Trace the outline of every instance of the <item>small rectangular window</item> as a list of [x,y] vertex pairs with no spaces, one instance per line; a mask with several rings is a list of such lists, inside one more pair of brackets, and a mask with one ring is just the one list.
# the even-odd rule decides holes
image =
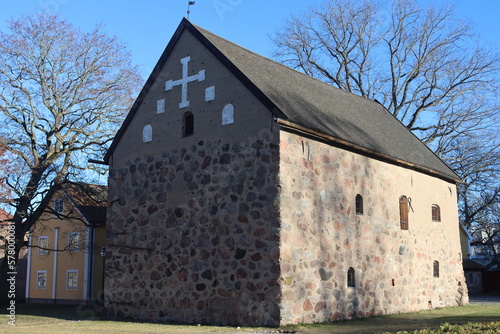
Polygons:
[[36,288],[39,289],[46,289],[47,283],[47,271],[37,271],[37,279]]
[[185,137],[193,135],[194,131],[194,117],[192,113],[187,113],[184,115],[183,124],[183,137]]
[[48,236],[42,236],[38,238],[38,255],[44,255],[48,254]]
[[78,270],[67,270],[67,275],[66,286],[67,290],[76,290],[78,286]]
[[438,261],[434,261],[433,264],[433,277],[439,277],[439,263]]
[[78,232],[73,232],[69,234],[68,239],[68,251],[71,252],[77,252],[79,251],[80,241],[80,233]]
[[64,209],[64,202],[62,198],[59,198],[54,201],[54,211],[56,211],[58,213],[62,213]]

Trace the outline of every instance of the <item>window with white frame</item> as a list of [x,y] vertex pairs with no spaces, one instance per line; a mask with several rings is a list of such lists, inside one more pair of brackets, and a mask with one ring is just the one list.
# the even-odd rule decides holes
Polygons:
[[56,211],[58,213],[62,213],[64,209],[64,202],[62,198],[59,198],[54,200],[54,211]]
[[38,255],[44,255],[48,254],[48,236],[42,236],[38,238]]
[[78,232],[73,232],[68,234],[68,251],[71,252],[77,252],[79,251],[80,241],[80,233]]
[[47,283],[47,271],[37,271],[37,277],[36,288],[39,289],[46,289]]
[[78,270],[67,270],[67,274],[66,285],[67,290],[76,290],[78,287]]

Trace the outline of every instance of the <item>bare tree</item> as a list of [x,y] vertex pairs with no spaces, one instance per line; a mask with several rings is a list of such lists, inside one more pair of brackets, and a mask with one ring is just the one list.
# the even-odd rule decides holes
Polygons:
[[[9,254],[17,261],[19,251],[23,246],[26,233],[30,231],[41,214],[51,206],[51,197],[65,182],[79,180],[90,169],[99,172],[104,172],[99,166],[87,165],[88,158],[101,157],[137,93],[141,83],[137,69],[131,65],[131,55],[120,41],[104,34],[100,25],[90,32],[82,32],[54,14],[41,13],[10,21],[10,33],[0,33],[0,145],[5,147],[9,160],[11,174],[6,176],[5,182],[12,194],[11,198],[3,199],[12,207],[16,246],[14,254]],[[3,261],[0,272],[2,290],[2,302],[6,302],[6,277],[8,270],[7,261]]]
[[424,143],[434,145],[438,151],[437,140],[452,133],[475,130],[472,124],[477,125],[482,119],[498,115],[498,102],[495,97],[498,86],[498,73],[500,66],[500,59],[497,52],[481,45],[474,34],[470,24],[457,18],[452,7],[445,5],[438,7],[432,5],[423,10],[412,0],[398,0],[393,2],[390,10],[384,11],[376,0],[325,0],[321,6],[312,8],[302,16],[293,16],[274,34],[275,58],[310,75],[347,91],[372,99],[377,99],[406,126],[420,136]]
[[415,0],[395,0],[385,11],[378,0],[326,0],[318,7],[313,7],[303,15],[291,17],[272,37],[275,47],[275,57],[284,63],[344,90],[372,99],[376,99],[432,149],[460,175],[465,183],[459,186],[460,210],[462,220],[468,228],[498,230],[498,222],[493,213],[500,202],[500,183],[498,177],[500,169],[499,106],[497,95],[500,71],[500,58],[497,51],[481,44],[479,36],[475,35],[472,26],[457,16],[452,6],[447,5],[419,7]]

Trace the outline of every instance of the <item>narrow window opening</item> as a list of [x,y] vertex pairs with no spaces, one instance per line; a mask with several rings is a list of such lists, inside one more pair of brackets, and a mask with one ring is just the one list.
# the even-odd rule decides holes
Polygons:
[[408,230],[409,228],[409,216],[408,218],[409,207],[408,198],[405,196],[401,196],[399,201],[400,215],[400,226],[402,230]]
[[435,277],[439,277],[439,263],[438,261],[434,261],[433,264],[433,276]]
[[355,200],[356,210],[356,214],[362,215],[364,211],[363,210],[363,197],[359,194],[357,194]]
[[347,275],[347,286],[350,287],[355,287],[355,272],[354,268],[350,267],[348,270]]
[[438,205],[434,204],[432,206],[432,221],[436,222],[440,222],[441,221],[440,208]]
[[184,115],[183,130],[183,137],[189,136],[193,135],[194,131],[194,117],[192,113],[187,113]]

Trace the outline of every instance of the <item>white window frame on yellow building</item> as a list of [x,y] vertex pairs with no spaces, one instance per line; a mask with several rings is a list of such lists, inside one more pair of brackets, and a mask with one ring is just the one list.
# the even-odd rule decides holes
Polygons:
[[[47,287],[47,271],[45,270],[40,270],[38,271],[37,272],[37,278],[36,285],[36,289],[46,289]],[[45,278],[43,282],[45,283],[42,285],[40,284],[41,280],[40,281],[41,274],[44,274]]]
[[[38,255],[47,255],[48,253],[48,247],[49,237],[47,236],[40,236],[38,239]],[[43,246],[42,244],[42,240],[46,240],[46,242],[43,242]]]
[[[70,232],[68,236],[68,252],[79,252],[80,250],[80,232]],[[76,237],[76,240],[73,239]]]
[[[69,290],[77,290],[78,288],[78,270],[67,270],[66,273],[66,289]],[[71,274],[77,274],[73,277],[70,277]],[[76,284],[72,285],[74,284],[69,284],[74,282]]]

